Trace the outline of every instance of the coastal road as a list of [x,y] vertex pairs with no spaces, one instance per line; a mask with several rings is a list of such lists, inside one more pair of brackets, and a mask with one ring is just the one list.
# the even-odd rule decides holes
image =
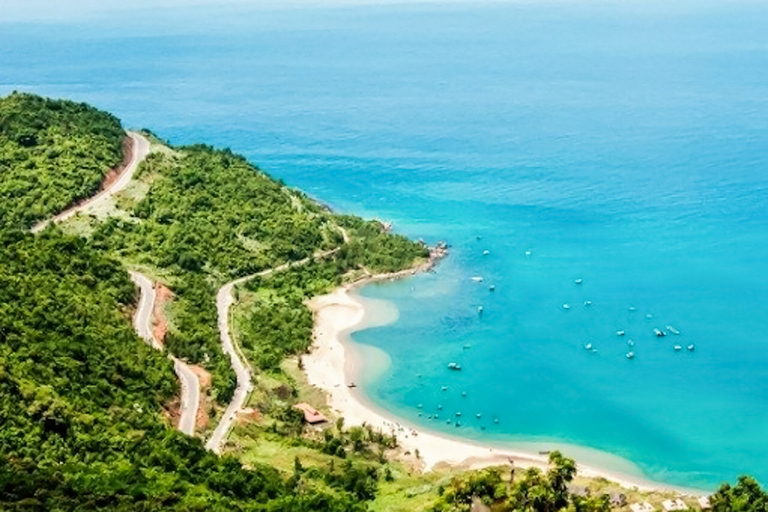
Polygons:
[[[185,363],[172,356],[168,356],[174,363],[174,369],[181,382],[181,416],[178,427],[180,431],[190,436],[194,434],[199,402],[199,380],[196,374]],[[140,301],[134,319],[134,326],[139,336],[154,348],[163,351],[163,345],[153,336],[151,325],[152,312],[154,308],[156,295],[152,281],[145,276],[135,271],[129,271],[131,279],[140,289]]]
[[325,258],[339,251],[339,247],[331,250],[318,253],[311,257],[288,263],[231,281],[218,290],[216,302],[218,319],[218,325],[223,352],[230,357],[231,365],[236,374],[237,380],[237,385],[232,399],[228,405],[219,423],[206,444],[206,448],[218,454],[230,430],[238,412],[242,409],[249,394],[253,388],[251,369],[238,352],[230,334],[229,323],[229,311],[234,302],[232,291],[235,287],[252,279],[304,265],[311,261]]
[[132,140],[132,149],[131,158],[115,182],[97,194],[79,204],[72,207],[49,219],[42,221],[34,226],[31,230],[34,233],[41,231],[50,223],[58,223],[66,220],[77,214],[86,210],[94,203],[104,198],[109,197],[124,189],[130,182],[141,161],[143,161],[150,152],[150,143],[145,137],[135,132],[127,132],[127,134]]

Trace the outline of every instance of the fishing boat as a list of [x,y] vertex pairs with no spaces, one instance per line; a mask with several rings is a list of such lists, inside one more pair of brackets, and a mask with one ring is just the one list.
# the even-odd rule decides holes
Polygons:
[[476,416],[476,418],[480,419],[481,417],[481,413],[477,413]]
[[485,255],[486,256],[490,254],[490,251],[489,250],[485,250],[484,252],[483,250],[483,255]]
[[675,351],[679,351],[683,348],[679,345],[674,345],[674,347],[673,347]]
[[570,305],[567,303],[566,303],[562,305],[562,307],[565,311],[566,310],[570,309]]
[[579,285],[583,283],[583,279],[579,278],[574,281],[575,284]]
[[627,353],[626,356],[627,359],[634,359],[635,355],[635,353],[631,351]]
[[680,333],[678,330],[671,325],[667,325],[666,328],[669,332],[675,335],[679,335]]
[[592,350],[593,346],[591,343],[586,343],[584,346],[585,349],[589,351],[590,350]]
[[633,306],[629,306],[631,307],[628,307],[628,311],[633,312],[634,312],[638,309],[637,308]]
[[627,333],[623,330],[620,330],[616,331],[616,336],[623,336]]
[[475,282],[479,282],[478,283],[483,281],[483,278],[480,276],[474,276],[470,279]]
[[590,300],[586,300],[584,303],[585,307],[586,305],[587,307],[592,305],[592,302]]
[[452,362],[448,364],[448,369],[459,371],[461,370],[461,368],[460,364],[453,362]]
[[666,333],[657,328],[654,328],[653,331],[656,337],[662,337],[666,336]]
[[695,349],[695,348],[694,344],[690,344],[687,346],[687,350],[690,351],[694,351]]

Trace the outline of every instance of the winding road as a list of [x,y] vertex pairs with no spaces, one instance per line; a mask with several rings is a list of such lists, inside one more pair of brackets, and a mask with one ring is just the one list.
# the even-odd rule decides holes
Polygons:
[[[169,354],[170,359],[174,362],[174,369],[181,382],[181,416],[178,427],[180,431],[190,436],[194,435],[199,402],[199,380],[196,374],[183,362]],[[153,283],[146,276],[134,271],[129,271],[132,280],[139,288],[141,292],[139,304],[134,317],[134,326],[139,336],[154,348],[163,351],[163,345],[152,335],[151,320],[156,296]]]
[[135,132],[128,131],[127,134],[132,140],[133,144],[132,149],[131,158],[117,179],[106,188],[90,198],[68,209],[49,219],[42,221],[34,226],[31,230],[32,234],[43,230],[49,223],[58,223],[66,220],[77,214],[86,210],[94,203],[104,198],[110,197],[125,188],[130,182],[141,161],[143,161],[150,152],[150,141],[143,136]]
[[[315,260],[323,259],[339,251],[338,248],[315,254],[315,256],[288,263],[231,281],[220,288],[217,294],[217,306],[218,324],[223,351],[230,357],[232,367],[236,374],[237,384],[233,397],[219,423],[206,444],[206,448],[216,453],[220,453],[223,444],[239,411],[242,409],[249,394],[253,388],[251,367],[241,357],[230,335],[229,320],[229,311],[234,302],[232,291],[235,287],[252,279],[304,265]],[[344,238],[347,239],[345,231]]]

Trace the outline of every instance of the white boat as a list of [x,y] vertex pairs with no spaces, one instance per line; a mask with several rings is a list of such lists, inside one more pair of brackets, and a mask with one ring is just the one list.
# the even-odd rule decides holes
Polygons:
[[583,279],[579,278],[574,281],[575,284],[579,285],[583,283]]
[[695,349],[695,348],[694,344],[690,344],[687,346],[687,350],[690,351],[694,351]]
[[570,309],[570,305],[567,303],[566,303],[562,305],[562,308],[566,310]]
[[461,368],[460,364],[453,362],[452,362],[448,364],[448,368],[452,370],[457,370],[457,371],[461,370]]
[[627,359],[634,359],[635,355],[635,353],[631,351],[627,353],[626,356]]
[[471,278],[474,282],[478,282],[478,283],[483,281],[483,278],[480,276],[475,276]]
[[587,350],[592,350],[593,346],[591,343],[586,343],[584,347]]
[[637,309],[636,307],[632,306],[631,306],[627,309],[631,312],[635,312]]
[[666,336],[666,333],[657,328],[654,328],[653,331],[656,337],[662,337]]
[[667,325],[666,328],[668,331],[675,335],[679,335],[681,333],[671,325]]
[[623,336],[627,333],[623,330],[618,330],[617,332],[616,330],[616,335],[619,336]]
[[630,346],[630,347],[634,346],[634,341],[630,339],[628,339],[627,342],[628,346]]
[[683,348],[679,345],[674,345],[674,349],[675,351],[679,351]]
[[585,307],[586,305],[587,307],[592,305],[592,302],[590,300],[586,300],[584,303]]
[[489,289],[490,291],[494,291],[495,289],[495,285],[490,285]]
[[483,253],[483,255],[487,256],[488,254],[489,256],[490,252],[489,250],[485,250]]
[[477,310],[479,315],[482,315],[483,311],[483,307],[479,305]]

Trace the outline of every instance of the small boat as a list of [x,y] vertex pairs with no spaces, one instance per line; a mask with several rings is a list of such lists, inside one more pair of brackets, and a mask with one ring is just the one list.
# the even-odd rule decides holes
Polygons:
[[675,335],[679,335],[681,333],[671,325],[667,325],[666,328],[669,332]]
[[628,311],[633,312],[634,312],[638,309],[636,307],[632,306],[631,305],[628,309]]
[[451,424],[452,422],[452,420],[448,419],[446,420],[446,424]]
[[593,346],[591,343],[586,343],[584,346],[585,349],[588,350],[592,350]]
[[348,388],[356,388],[356,384],[355,382],[351,382],[348,384]]
[[575,284],[580,285],[583,283],[583,279],[579,278],[574,281]]
[[461,417],[461,412],[456,412],[455,416],[457,417]]
[[463,344],[463,349],[466,350],[471,348],[471,345],[469,344],[465,344],[464,346]]
[[448,368],[452,370],[460,371],[461,369],[461,368],[460,364],[453,362],[452,362],[448,364]]
[[467,395],[467,393],[466,392],[462,392],[462,397],[466,397]]
[[652,319],[653,317],[653,315],[649,313],[650,314],[646,314],[646,319]]
[[490,254],[490,251],[488,250],[484,250],[483,253],[484,256],[486,256]]
[[479,315],[482,315],[483,311],[483,306],[478,306],[478,309],[477,310]]
[[548,455],[552,452],[548,450],[542,450],[538,452],[541,455]]
[[442,386],[442,391],[447,391],[448,387],[447,389],[447,386]]
[[566,303],[562,305],[562,307],[565,311],[566,310],[570,309],[570,305],[567,303]]
[[456,427],[460,427],[461,425],[460,421],[456,421],[455,425]]
[[616,336],[623,336],[627,333],[623,330],[620,330],[616,331]]
[[627,353],[626,356],[627,359],[634,359],[635,355],[635,353],[631,351]]
[[494,418],[494,423],[497,424],[499,423],[499,419],[497,417],[495,420]]
[[495,285],[490,285],[489,290],[491,291],[495,291]]
[[480,419],[481,417],[481,413],[477,413],[476,416],[476,418]]
[[527,251],[526,250],[525,254],[528,258],[531,254],[531,251]]
[[479,283],[483,281],[483,278],[480,276],[474,276],[470,279],[472,279],[472,281],[477,282]]
[[584,305],[588,307],[592,305],[592,302],[590,300],[586,300],[584,303]]
[[420,409],[424,408],[423,407],[423,404],[418,404],[417,408]]
[[630,346],[630,347],[634,346],[634,341],[630,339],[628,339],[627,342],[628,346]]
[[442,410],[443,408],[443,406],[442,405],[438,405],[437,408],[438,410]]
[[666,333],[657,328],[654,328],[653,331],[656,337],[662,337],[666,336]]
[[674,347],[673,347],[675,351],[680,351],[682,349],[681,345],[674,345]]
[[690,351],[694,351],[695,349],[695,348],[694,344],[690,344],[687,346],[687,350]]
[[481,235],[477,235],[476,238],[477,240],[481,240],[482,238],[482,236]]

